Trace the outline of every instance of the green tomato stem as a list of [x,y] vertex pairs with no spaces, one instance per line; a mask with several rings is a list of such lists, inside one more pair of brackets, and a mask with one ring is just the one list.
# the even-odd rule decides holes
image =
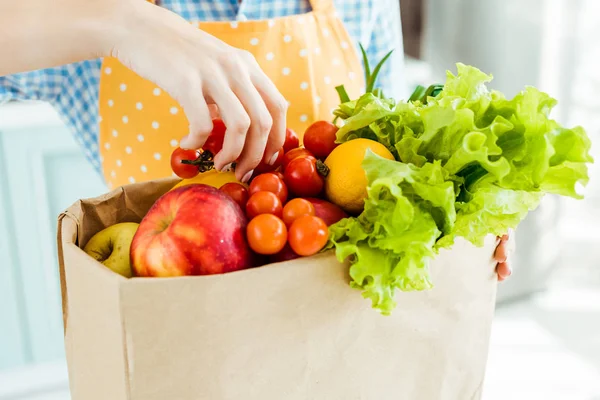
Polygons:
[[316,163],[316,168],[319,174],[324,178],[328,176],[330,171],[329,167],[323,162],[321,160],[317,160]]
[[197,166],[201,173],[214,169],[214,158],[213,154],[209,151],[203,151],[197,159],[193,160],[181,160],[181,164],[192,165]]

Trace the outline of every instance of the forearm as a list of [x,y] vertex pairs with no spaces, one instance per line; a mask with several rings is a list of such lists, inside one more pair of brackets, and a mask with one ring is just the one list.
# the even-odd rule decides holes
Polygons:
[[0,76],[61,65],[108,55],[116,43],[127,33],[129,19],[134,16],[139,3],[146,0],[0,0]]

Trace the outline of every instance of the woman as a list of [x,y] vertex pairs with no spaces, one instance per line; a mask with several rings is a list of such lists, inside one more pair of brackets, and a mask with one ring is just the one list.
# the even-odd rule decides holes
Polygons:
[[[0,102],[12,99],[39,99],[53,104],[73,131],[89,160],[104,177],[109,187],[170,175],[169,156],[173,147],[200,148],[212,130],[211,113],[218,112],[228,128],[223,149],[215,158],[215,168],[227,169],[237,158],[236,177],[246,182],[260,161],[274,161],[284,141],[286,125],[300,132],[315,120],[329,118],[338,101],[334,87],[343,83],[351,96],[358,96],[362,87],[362,67],[356,51],[359,42],[365,46],[371,62],[378,62],[391,48],[396,50],[381,72],[379,82],[389,96],[405,96],[402,80],[402,48],[398,0],[205,0],[163,0],[157,5],[145,0],[63,0],[52,2],[40,0],[3,1],[0,7],[0,25],[4,31],[0,36]],[[498,277],[501,281],[511,274],[506,255],[508,237],[503,236],[496,251]]]

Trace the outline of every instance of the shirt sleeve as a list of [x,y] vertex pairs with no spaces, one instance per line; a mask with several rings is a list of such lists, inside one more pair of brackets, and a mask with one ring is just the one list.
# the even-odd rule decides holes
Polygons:
[[380,0],[375,2],[378,8],[374,10],[374,17],[373,28],[368,46],[365,50],[372,70],[389,51],[393,50],[393,53],[383,66],[377,78],[376,87],[381,88],[387,97],[392,97],[399,100],[408,98],[404,65],[404,54],[400,8],[400,4],[399,0]]
[[0,104],[6,102],[13,100],[36,100],[50,102],[54,102],[61,92],[63,85],[65,75],[64,68],[53,68],[33,71],[5,76],[0,76]]

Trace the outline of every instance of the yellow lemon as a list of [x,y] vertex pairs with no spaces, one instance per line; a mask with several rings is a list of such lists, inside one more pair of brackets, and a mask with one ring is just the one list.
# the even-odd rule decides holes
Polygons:
[[181,181],[170,190],[173,190],[179,187],[188,185],[193,184],[204,184],[218,188],[222,186],[227,183],[234,182],[239,183],[235,176],[234,172],[231,171],[227,172],[220,172],[214,169],[209,171],[202,173],[191,179],[185,179]]
[[394,156],[385,146],[378,142],[368,139],[359,138],[344,143],[335,148],[325,161],[329,171],[325,184],[325,194],[329,200],[339,206],[347,212],[355,215],[361,213],[364,207],[364,200],[367,196],[367,187],[368,183],[366,174],[361,165],[366,153],[367,149],[380,156],[390,160],[394,160]]

